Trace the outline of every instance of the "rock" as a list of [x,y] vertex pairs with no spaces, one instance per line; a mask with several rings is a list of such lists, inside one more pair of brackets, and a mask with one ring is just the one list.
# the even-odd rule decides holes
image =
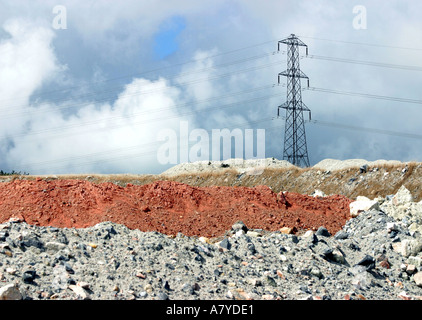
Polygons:
[[245,234],[245,231],[241,229],[236,231],[234,236],[236,237],[240,237]]
[[318,267],[313,267],[312,269],[311,267],[310,274],[320,279],[324,278],[323,277],[323,275],[321,271]]
[[245,281],[248,283],[253,286],[258,287],[258,286],[262,286],[262,281],[258,279],[254,278],[249,278]]
[[366,164],[365,164],[361,166],[360,169],[360,173],[366,173],[368,169],[368,165]]
[[28,234],[23,237],[21,242],[24,246],[29,247],[34,247],[40,249],[42,249],[44,246],[43,242],[39,239],[39,237],[34,234]]
[[416,239],[412,240],[408,239],[405,239],[400,242],[394,243],[392,245],[394,250],[399,253],[403,255],[404,257],[415,256],[422,250],[422,240],[420,239]]
[[415,273],[416,271],[417,270],[415,265],[409,264],[408,264],[406,268],[406,273],[409,275],[411,275]]
[[9,274],[12,275],[16,274],[17,270],[15,268],[11,267],[7,267],[5,271]]
[[322,191],[317,189],[313,192],[312,196],[315,197],[326,197],[326,194]]
[[368,255],[365,255],[356,265],[364,266],[366,269],[368,271],[374,268],[375,268],[375,260],[372,256]]
[[306,238],[314,234],[312,230],[308,230],[301,236],[304,238]]
[[339,240],[343,240],[348,238],[349,237],[349,233],[343,230],[338,231],[335,235],[334,238],[334,239]]
[[291,234],[293,230],[292,228],[288,227],[282,227],[280,230],[281,233],[287,234]]
[[148,283],[148,285],[147,283],[144,287],[144,289],[147,293],[151,293],[153,290],[153,289],[152,285]]
[[404,300],[411,300],[412,298],[412,297],[408,295],[405,291],[401,291],[398,295],[398,297]]
[[303,235],[302,236],[303,241],[309,245],[314,245],[318,243],[318,238],[313,231],[309,230]]
[[323,253],[323,258],[327,260],[336,262],[342,264],[343,264],[346,262],[343,254],[340,250],[336,249],[326,249]]
[[260,232],[248,230],[246,234],[247,236],[256,237],[260,237],[262,234]]
[[402,205],[410,203],[414,201],[413,197],[409,190],[408,190],[403,184],[394,196],[393,196],[392,200],[392,204],[396,206]]
[[83,287],[76,285],[69,285],[69,289],[70,289],[80,297],[85,300],[90,299],[90,295],[89,294]]
[[235,222],[232,226],[232,230],[235,232],[239,231],[237,230],[242,230],[246,233],[248,230],[247,226],[242,222],[244,221],[239,221]]
[[80,282],[78,282],[77,285],[78,286],[84,289],[89,289],[90,286],[89,283],[82,281]]
[[88,243],[88,247],[89,246],[94,249],[97,248],[98,245],[95,243]]
[[361,289],[366,290],[373,285],[373,279],[372,275],[368,272],[366,271],[366,267],[358,265],[350,269],[350,270],[354,275],[354,276],[351,281],[351,284],[355,286],[357,289]]
[[415,265],[417,267],[422,267],[422,257],[416,256],[410,256],[407,261],[409,265],[410,264]]
[[45,247],[47,250],[54,251],[58,251],[63,249],[66,248],[66,245],[62,243],[58,242],[46,242]]
[[168,291],[172,290],[171,289],[169,284],[168,281],[165,281],[163,285],[163,289],[167,290]]
[[22,296],[18,287],[15,283],[11,283],[0,288],[0,300],[22,300],[23,297]]
[[388,269],[390,269],[390,267],[391,267],[389,262],[387,258],[386,258],[379,263],[381,267]]
[[198,238],[199,241],[203,243],[208,243],[209,245],[210,241],[209,238],[202,236]]
[[350,203],[349,205],[350,211],[350,215],[352,218],[356,217],[362,212],[368,211],[373,209],[378,210],[379,210],[379,202],[376,200],[370,200],[369,198],[362,196],[358,196],[356,200],[356,201]]
[[422,271],[420,271],[416,273],[413,277],[413,279],[417,286],[422,287]]
[[24,283],[33,283],[36,277],[36,271],[34,270],[25,270],[22,275],[22,279]]
[[319,227],[316,233],[317,237],[318,236],[330,237],[331,235],[327,229],[325,227],[321,226],[322,227]]
[[[422,224],[420,223],[419,223],[414,222],[410,224],[408,228],[409,231],[414,233],[416,232],[420,232],[418,233],[422,234]],[[422,213],[422,209],[421,208],[418,212]]]
[[388,232],[395,231],[399,230],[398,229],[398,227],[396,223],[394,222],[391,222],[387,223],[386,227]]
[[159,292],[157,295],[157,300],[169,300],[169,298],[167,294],[163,292]]
[[270,286],[275,287],[277,286],[277,284],[275,280],[273,280],[275,279],[269,276],[268,275],[265,279],[265,283]]
[[229,250],[231,249],[231,244],[229,240],[227,239],[229,238],[224,238],[219,244],[220,247],[224,249]]

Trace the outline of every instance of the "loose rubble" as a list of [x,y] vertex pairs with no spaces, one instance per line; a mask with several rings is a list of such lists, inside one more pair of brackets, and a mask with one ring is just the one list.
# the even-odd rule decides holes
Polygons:
[[241,221],[235,222],[222,238],[208,238],[203,236],[167,235],[157,232],[145,232],[107,221],[85,228],[60,228],[48,226],[34,226],[18,220],[11,220],[0,225],[0,299],[70,300],[74,299],[111,300],[173,299],[276,300],[398,300],[422,300],[422,238],[419,229],[421,222],[416,211],[409,210],[414,204],[409,205],[404,213],[399,211],[401,195],[407,192],[402,189],[393,197],[377,199],[380,208],[363,211],[347,221],[342,229],[332,235],[323,225],[316,231],[309,230],[301,235],[278,231],[269,232],[259,229],[251,229]]
[[261,174],[264,168],[291,168],[296,166],[285,160],[279,160],[274,158],[258,159],[242,159],[237,158],[233,159],[229,159],[222,161],[198,161],[178,164],[163,172],[162,175],[167,177],[176,176],[182,174],[189,174],[205,172],[210,172],[223,171],[226,169],[232,169],[238,171],[240,174],[253,175]]

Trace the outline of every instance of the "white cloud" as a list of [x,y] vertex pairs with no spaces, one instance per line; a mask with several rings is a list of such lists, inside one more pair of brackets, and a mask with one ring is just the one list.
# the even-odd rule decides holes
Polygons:
[[45,112],[30,118],[31,128],[26,135],[17,141],[15,147],[8,154],[7,162],[19,164],[26,170],[47,173],[84,172],[162,172],[163,166],[157,162],[157,148],[159,144],[156,140],[159,131],[163,128],[172,128],[177,131],[179,120],[178,114],[174,107],[178,98],[178,90],[169,86],[163,79],[153,82],[143,79],[134,79],[121,93],[113,105],[107,103],[99,105],[90,104],[80,109],[76,114],[66,118],[56,109],[57,105],[44,105]]
[[[178,111],[175,107],[179,99],[179,90],[173,87],[163,78],[153,81],[136,78],[126,86],[113,104],[106,103],[100,104],[87,101],[75,114],[64,116],[61,110],[62,104],[44,103],[40,105],[28,105],[29,98],[36,89],[62,69],[55,57],[51,44],[54,35],[51,30],[43,28],[34,28],[29,24],[19,20],[6,25],[6,29],[12,38],[3,42],[0,51],[3,51],[0,70],[1,97],[10,99],[16,107],[12,108],[3,103],[0,108],[14,114],[22,112],[19,117],[10,117],[11,121],[2,121],[0,136],[2,140],[2,159],[9,167],[29,172],[45,173],[110,171],[115,172],[132,172],[159,171],[163,167],[157,163],[156,155],[158,131],[163,128],[177,128],[179,123]],[[11,140],[5,141],[6,133]]]

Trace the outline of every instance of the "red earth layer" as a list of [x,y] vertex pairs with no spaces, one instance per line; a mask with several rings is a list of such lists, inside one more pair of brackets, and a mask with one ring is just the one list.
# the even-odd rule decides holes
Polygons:
[[321,198],[287,192],[274,193],[268,186],[244,187],[195,187],[181,183],[169,181],[159,181],[143,186],[128,184],[125,188],[112,183],[95,184],[85,180],[16,180],[0,184],[0,224],[12,218],[19,219],[32,225],[74,228],[85,228],[104,221],[110,221],[143,231],[155,231],[173,236],[179,232],[188,236],[200,236],[211,237],[222,236],[236,221],[243,221],[248,228],[275,231],[283,227],[291,227],[294,233],[305,230],[314,230],[323,225],[332,235],[341,229],[349,218],[349,204],[351,200],[343,196],[337,195]]

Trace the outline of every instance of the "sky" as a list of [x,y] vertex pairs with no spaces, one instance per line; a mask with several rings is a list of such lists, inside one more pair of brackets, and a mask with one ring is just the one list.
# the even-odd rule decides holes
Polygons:
[[[300,47],[300,68],[310,79],[310,88],[302,81],[302,100],[312,112],[312,121],[305,123],[308,152],[311,166],[327,158],[344,160],[348,159],[422,161],[422,89],[422,18],[422,2],[410,0],[375,1],[247,0],[157,0],[127,0],[123,1],[89,0],[0,0],[0,170],[25,172],[30,174],[103,173],[156,174],[185,161],[225,159],[227,147],[231,157],[243,157],[247,146],[255,148],[250,158],[283,158],[284,118],[277,118],[277,107],[286,101],[286,79],[278,79],[278,74],[287,68],[287,46],[282,44],[278,52],[278,42],[294,34],[308,46],[308,57]],[[213,134],[224,132],[235,135],[231,140],[213,139]],[[243,139],[243,149],[236,143]],[[264,140],[258,133],[265,132]]]

